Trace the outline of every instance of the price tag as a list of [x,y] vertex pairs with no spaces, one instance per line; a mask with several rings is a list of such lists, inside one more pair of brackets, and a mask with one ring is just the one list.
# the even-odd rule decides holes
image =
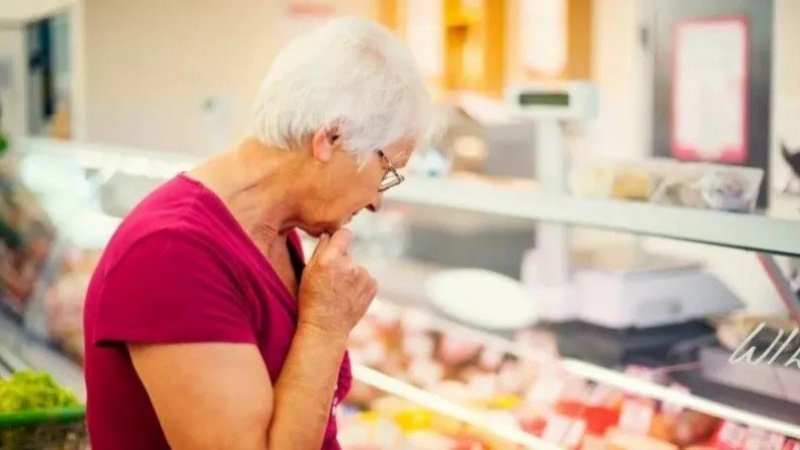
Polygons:
[[782,436],[778,434],[772,433],[767,440],[767,448],[770,450],[783,450],[786,439]]
[[743,449],[746,450],[783,450],[784,448],[785,439],[781,436],[764,430],[751,428],[747,432]]
[[421,309],[409,309],[404,311],[403,311],[401,319],[401,326],[407,333],[412,334],[416,332],[425,332],[431,329],[433,324],[433,318],[431,314]]
[[495,394],[497,390],[497,380],[495,376],[490,374],[476,374],[469,379],[468,384],[470,391],[474,392],[479,397],[483,398],[491,396]]
[[368,344],[357,353],[356,359],[368,366],[373,367],[377,364],[386,359],[386,350],[383,344],[377,341],[375,341]]
[[504,364],[500,369],[497,376],[497,386],[499,391],[508,393],[519,392],[523,384],[523,379],[519,369],[516,365],[510,364]]
[[501,350],[489,347],[486,347],[481,354],[480,359],[480,365],[484,370],[495,371],[499,366],[503,360],[505,353],[503,350]]
[[[682,405],[668,401],[665,401],[662,405],[662,410],[664,414],[670,417],[675,417],[679,415],[684,409],[683,405]],[[690,390],[686,387],[677,383],[673,383],[670,385],[670,389],[681,394],[689,394]]]
[[740,449],[744,445],[747,434],[747,430],[743,427],[727,421],[721,427],[719,435],[719,443],[732,449]]
[[[780,436],[777,436],[764,430],[751,429],[745,444],[745,449],[750,450],[782,450],[783,440]],[[781,438],[780,442],[776,442],[776,437]]]
[[433,340],[429,335],[420,333],[406,336],[403,340],[403,347],[406,354],[413,358],[428,358],[432,357],[434,350],[434,344]]
[[800,443],[796,441],[792,440],[787,440],[784,445],[783,449],[781,450],[800,450]]
[[603,384],[597,384],[591,391],[588,397],[587,401],[588,405],[593,406],[602,406],[606,404],[606,402],[613,392],[613,390],[610,386]]
[[553,404],[559,399],[565,386],[565,383],[563,379],[555,378],[548,376],[544,376],[539,378],[532,388],[528,392],[525,399],[533,403],[538,403]]
[[542,434],[542,439],[550,443],[567,448],[576,448],[581,442],[586,429],[586,424],[584,420],[576,420],[567,418],[559,415],[555,415],[548,420],[546,425]]
[[654,414],[652,405],[639,400],[630,399],[623,402],[622,408],[619,421],[619,429],[637,434],[647,435],[650,429]]
[[431,360],[421,359],[417,359],[410,364],[409,373],[410,378],[424,387],[435,383],[442,379],[444,370],[441,364]]

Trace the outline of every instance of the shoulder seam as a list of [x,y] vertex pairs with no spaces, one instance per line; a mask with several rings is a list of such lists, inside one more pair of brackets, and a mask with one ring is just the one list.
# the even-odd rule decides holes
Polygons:
[[[175,228],[165,229],[167,228],[160,228],[150,232],[138,238],[127,247],[111,267],[107,268],[103,275],[104,279],[111,276],[120,263],[127,258],[130,253],[147,241],[154,238],[165,235],[173,235],[179,238],[186,238],[181,231],[186,231],[186,210],[196,205],[199,196],[202,191],[198,191],[193,197],[190,203],[187,204],[180,213],[180,218],[178,223]],[[161,251],[167,251],[170,247],[166,247]]]

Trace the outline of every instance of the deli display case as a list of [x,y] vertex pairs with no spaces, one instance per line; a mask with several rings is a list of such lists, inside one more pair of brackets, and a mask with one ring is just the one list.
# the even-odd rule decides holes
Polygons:
[[[669,284],[679,278],[655,277],[653,269],[693,275],[694,266],[645,257],[648,271],[641,268],[642,255],[606,257],[575,252],[573,261],[603,261],[603,276],[578,264],[571,276],[587,300],[574,306],[580,314],[568,320],[556,321],[527,293],[523,266],[518,277],[491,249],[537,246],[532,223],[549,222],[704,243],[753,251],[773,278],[788,310],[785,321],[771,322],[768,328],[786,338],[796,324],[797,300],[772,255],[800,256],[800,226],[792,219],[751,211],[738,213],[617,198],[586,198],[576,195],[552,196],[529,184],[505,183],[473,176],[411,177],[405,184],[387,193],[385,212],[353,223],[356,256],[380,282],[379,297],[351,335],[350,350],[356,382],[347,401],[339,409],[342,446],[352,449],[698,449],[800,449],[800,386],[789,364],[781,397],[721,381],[737,378],[730,367],[716,366],[717,380],[702,376],[711,354],[727,351],[724,337],[739,329],[732,315],[702,311],[654,324],[597,324],[602,310],[644,304],[651,314],[670,315],[672,306],[653,313],[658,304],[646,304],[641,289],[676,292]],[[1,294],[0,343],[5,354],[51,374],[82,397],[83,297],[98,256],[124,214],[158,184],[199,162],[191,156],[36,138],[18,141],[3,161],[5,183],[25,207],[24,220],[10,221],[7,211],[0,210],[0,218],[16,226],[8,236],[21,235],[22,254],[37,258],[32,283],[21,295]],[[420,246],[445,245],[439,252],[458,249],[461,262]],[[789,338],[779,351],[788,362],[798,346]],[[735,311],[739,304],[720,301],[716,311]],[[493,292],[483,292],[474,280],[496,283]],[[714,290],[695,276],[690,285]],[[525,252],[513,252],[525,265]],[[636,283],[658,278],[656,285]],[[604,295],[597,295],[597,286],[605,286]]]

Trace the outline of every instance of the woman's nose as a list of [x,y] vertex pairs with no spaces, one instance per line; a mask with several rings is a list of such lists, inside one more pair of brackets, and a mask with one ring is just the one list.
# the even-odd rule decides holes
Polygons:
[[377,193],[376,198],[368,205],[367,209],[373,213],[377,212],[381,209],[383,200],[383,193]]

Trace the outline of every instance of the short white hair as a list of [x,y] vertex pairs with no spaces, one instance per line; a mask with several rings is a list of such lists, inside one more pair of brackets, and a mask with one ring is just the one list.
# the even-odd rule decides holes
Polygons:
[[254,135],[262,143],[286,149],[302,146],[316,131],[336,128],[344,148],[361,156],[408,139],[421,146],[430,137],[432,113],[431,97],[413,57],[402,41],[386,28],[369,20],[357,18],[336,18],[314,31],[293,40],[276,56],[260,86],[254,106]]

